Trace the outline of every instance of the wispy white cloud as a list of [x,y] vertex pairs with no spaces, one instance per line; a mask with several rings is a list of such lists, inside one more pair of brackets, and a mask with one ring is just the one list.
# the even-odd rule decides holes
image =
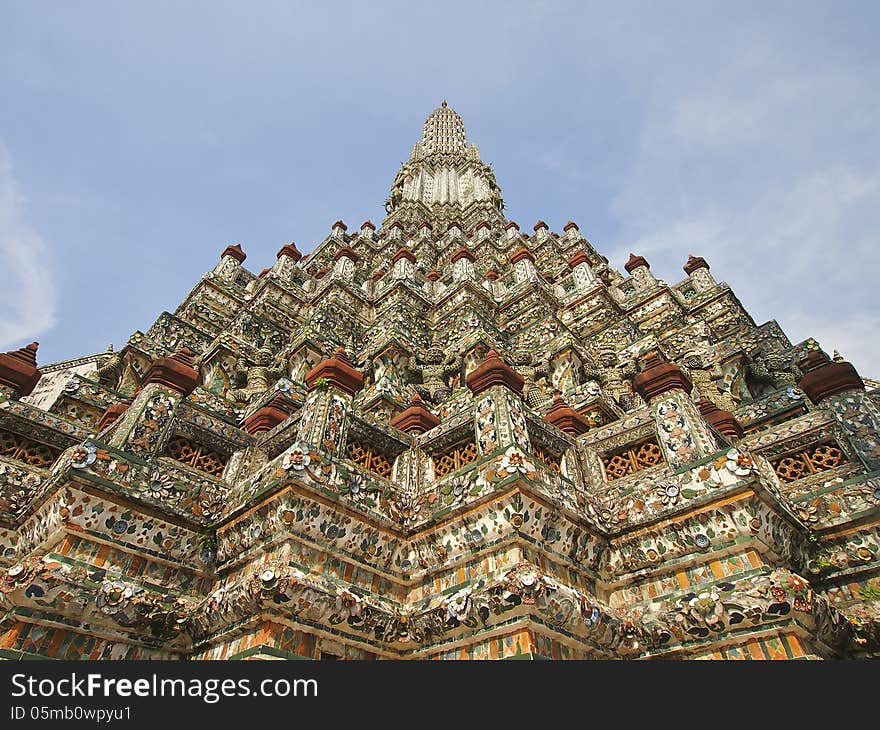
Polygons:
[[4,145],[0,141],[0,253],[4,269],[0,292],[0,349],[5,350],[31,340],[53,325],[55,318],[55,290],[47,260],[47,247],[39,234],[27,220],[24,200],[18,189],[9,155]]
[[[706,257],[718,279],[727,280],[758,323],[775,318],[795,343],[812,335],[828,350],[838,349],[869,377],[880,373],[880,339],[872,337],[880,321],[876,292],[876,273],[880,267],[880,173],[875,163],[880,154],[880,110],[872,103],[873,71],[867,68],[797,66],[780,51],[747,43],[718,66],[657,80],[665,95],[658,94],[647,107],[639,141],[611,207],[621,226],[611,259],[619,265],[630,250],[662,262],[684,261],[689,252]],[[657,275],[674,279],[683,273],[664,270]]]

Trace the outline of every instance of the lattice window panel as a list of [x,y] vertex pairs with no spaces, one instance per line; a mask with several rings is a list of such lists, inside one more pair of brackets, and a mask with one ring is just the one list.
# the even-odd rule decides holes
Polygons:
[[657,465],[663,462],[661,449],[655,440],[650,439],[623,449],[603,455],[602,462],[607,480],[612,481]]
[[103,413],[101,409],[78,401],[67,398],[62,398],[53,409],[53,411],[64,417],[81,423],[89,427],[95,426]]
[[560,473],[561,467],[561,455],[551,451],[535,447],[533,450],[534,456],[548,467],[555,473]]
[[393,460],[389,459],[386,455],[376,448],[360,442],[350,441],[346,447],[346,455],[350,459],[366,470],[370,471],[386,479],[390,479],[393,471]]
[[435,470],[435,474],[437,478],[443,477],[475,461],[478,455],[477,446],[475,442],[469,441],[470,442],[460,443],[450,448],[444,452],[433,455]]
[[846,461],[846,457],[840,448],[833,442],[813,445],[801,450],[773,460],[771,464],[781,482],[791,482],[808,476],[812,474],[835,468]]
[[38,442],[6,430],[0,430],[0,454],[6,457],[37,468],[48,468],[52,466],[60,454],[61,449]]
[[184,436],[176,435],[169,442],[166,452],[170,457],[184,464],[215,477],[221,477],[229,456],[208,448],[192,442]]

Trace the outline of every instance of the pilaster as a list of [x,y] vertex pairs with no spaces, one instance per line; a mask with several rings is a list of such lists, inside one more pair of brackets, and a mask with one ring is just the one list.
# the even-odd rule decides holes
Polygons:
[[480,453],[485,455],[502,447],[515,446],[530,452],[531,448],[521,397],[524,378],[507,365],[495,350],[489,350],[484,361],[467,376],[466,384],[476,398],[475,417],[476,442]]
[[693,384],[676,364],[666,361],[658,351],[650,351],[641,362],[641,370],[633,379],[633,387],[644,399],[650,407],[655,421],[659,442],[668,465],[674,470],[719,451],[720,446],[690,396]]
[[343,347],[337,349],[333,355],[321,362],[305,375],[305,381],[310,392],[303,407],[298,430],[298,441],[318,448],[330,455],[340,456],[342,452],[348,412],[354,394],[363,388],[363,375],[354,368]]

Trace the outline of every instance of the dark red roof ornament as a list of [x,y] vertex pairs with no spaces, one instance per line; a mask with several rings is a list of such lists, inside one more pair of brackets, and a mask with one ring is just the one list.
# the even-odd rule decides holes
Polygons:
[[689,276],[698,269],[710,269],[709,265],[703,257],[697,257],[689,254],[688,260],[683,267],[683,269]]
[[703,396],[697,405],[700,412],[708,424],[716,429],[721,434],[731,439],[738,439],[742,437],[744,432],[742,426],[731,412],[722,410]]
[[185,346],[170,356],[159,358],[153,361],[145,373],[143,380],[143,385],[158,384],[185,396],[192,392],[199,383],[199,374],[194,365],[194,352]]
[[221,255],[221,258],[229,256],[235,259],[240,263],[244,262],[246,258],[246,254],[242,249],[240,244],[234,244],[226,247]]
[[133,400],[128,399],[115,403],[109,405],[99,419],[95,427],[98,432],[103,430],[113,423],[127,411]]
[[343,257],[349,258],[352,262],[357,263],[359,260],[359,256],[351,247],[346,245],[339,248],[334,256],[334,261],[338,260]]
[[670,391],[681,390],[689,394],[694,387],[689,379],[677,364],[667,361],[658,350],[652,350],[644,355],[640,363],[641,371],[637,373],[633,380],[633,387],[647,402],[660,395]]
[[295,262],[300,260],[302,256],[301,252],[296,247],[295,243],[291,242],[286,244],[279,249],[277,256],[279,259],[283,256],[287,256],[293,259]]
[[519,247],[514,253],[510,255],[509,259],[510,263],[514,264],[527,259],[534,263],[536,259],[535,255],[530,251],[524,247]]
[[338,347],[331,357],[322,361],[306,374],[305,381],[310,391],[323,386],[332,386],[349,395],[353,395],[363,388],[363,375],[354,368],[343,347]]
[[36,367],[36,355],[38,347],[38,342],[33,342],[24,348],[0,354],[0,385],[4,385],[12,388],[22,397],[29,395],[34,389],[42,374]]
[[452,264],[461,259],[467,259],[472,262],[476,261],[476,255],[469,249],[465,247],[461,247],[454,253],[452,254],[451,259]]
[[631,253],[630,254],[629,258],[624,267],[628,273],[632,273],[636,269],[643,266],[650,269],[650,267],[646,259],[642,256]]
[[833,395],[852,390],[864,390],[865,386],[860,376],[851,363],[844,361],[835,362],[829,359],[826,352],[811,350],[799,364],[804,374],[797,385],[804,391],[813,403],[818,404],[823,400]]
[[248,416],[242,424],[244,429],[252,435],[270,430],[287,419],[291,413],[287,398],[282,392],[278,392],[272,400]]
[[417,260],[415,255],[411,249],[407,247],[401,247],[393,256],[391,260],[393,264],[402,259],[406,259],[412,262],[412,263],[416,263]]
[[413,393],[410,402],[409,407],[389,421],[390,425],[408,433],[423,433],[439,425],[440,419],[425,407],[423,400],[418,393]]
[[580,413],[569,406],[565,401],[561,393],[557,392],[554,396],[553,403],[544,416],[544,420],[565,432],[575,436],[582,434],[589,430],[590,424],[587,418]]
[[466,377],[466,386],[476,395],[496,385],[502,385],[520,396],[524,383],[524,378],[511,368],[494,349],[489,349],[483,362]]

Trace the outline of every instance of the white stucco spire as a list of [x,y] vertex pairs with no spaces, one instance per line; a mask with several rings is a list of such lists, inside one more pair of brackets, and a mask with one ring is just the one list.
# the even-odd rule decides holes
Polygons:
[[431,113],[425,121],[422,142],[422,152],[426,155],[438,153],[447,153],[464,155],[468,149],[464,124],[461,118],[444,100],[441,105]]
[[422,140],[414,145],[409,160],[402,166],[395,179],[385,208],[389,215],[383,222],[384,227],[395,221],[406,222],[416,228],[422,221],[442,222],[441,229],[453,219],[460,219],[464,231],[482,220],[503,223],[503,201],[492,168],[482,162],[476,146],[468,143],[464,123],[459,115],[444,101],[425,119]]

